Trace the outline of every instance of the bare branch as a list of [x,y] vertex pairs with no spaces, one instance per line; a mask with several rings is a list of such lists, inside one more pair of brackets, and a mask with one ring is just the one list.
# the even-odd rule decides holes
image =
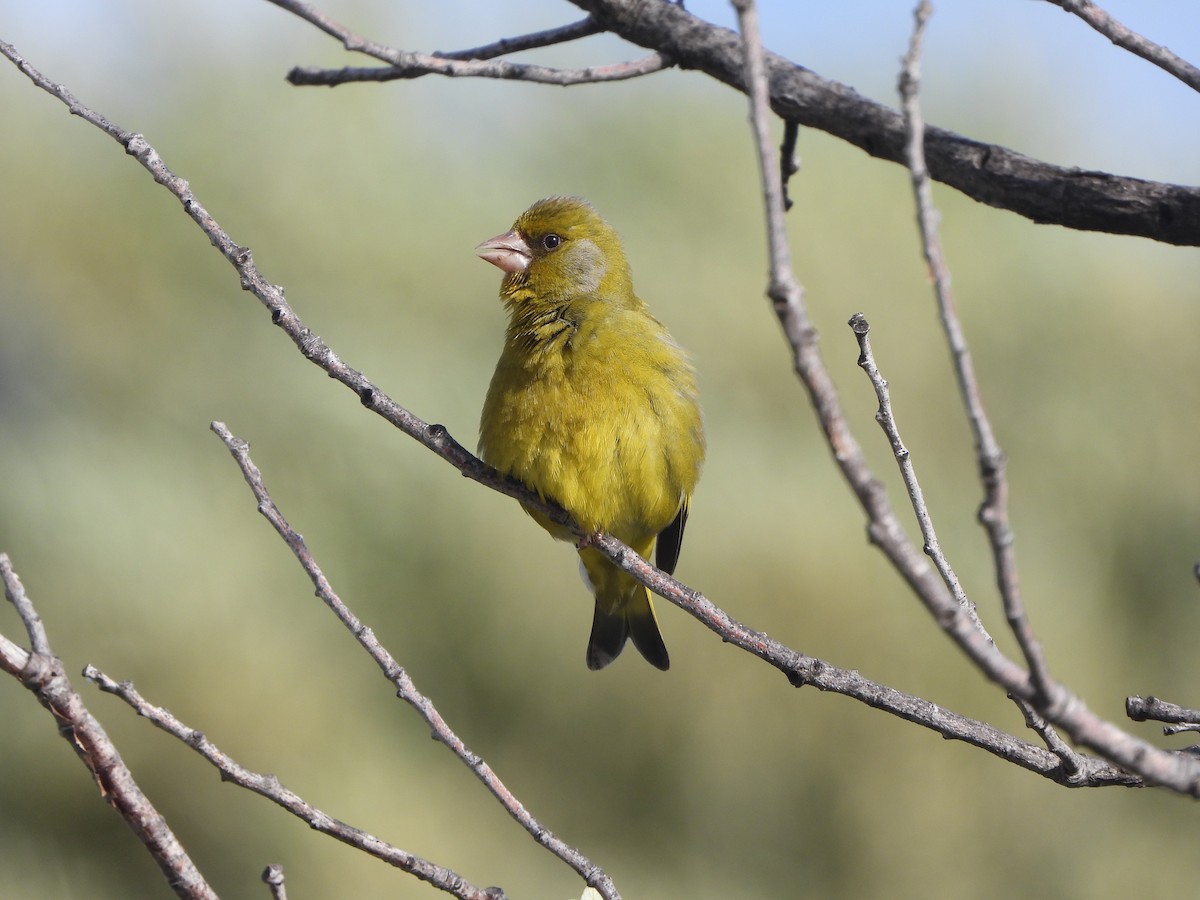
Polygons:
[[780,148],[780,174],[782,185],[784,211],[790,211],[793,204],[788,192],[788,186],[791,177],[799,172],[800,166],[796,156],[796,147],[798,139],[799,125],[793,121],[785,121],[784,136]]
[[29,653],[0,635],[0,667],[17,678],[53,716],[60,734],[88,769],[103,798],[122,818],[146,848],[161,870],[177,896],[191,900],[216,900],[216,896],[164,819],[138,785],[105,730],[89,711],[72,685],[59,658],[52,652],[44,626],[6,554],[0,552],[0,575],[7,597],[16,609],[31,637],[33,652]]
[[288,72],[287,81],[296,86],[330,86],[358,82],[382,82],[410,79],[435,74],[451,77],[474,77],[507,80],[516,80],[560,86],[628,80],[660,71],[673,65],[657,52],[633,61],[576,69],[563,69],[530,64],[513,63],[503,60],[459,60],[414,53],[403,53],[397,64],[382,68],[347,67],[336,69],[296,67]]
[[[977,515],[988,536],[997,584],[1008,624],[1018,641],[1040,702],[1047,703],[1050,679],[1043,649],[1028,620],[1020,592],[1013,536],[1008,515],[1007,458],[997,441],[984,405],[972,358],[956,308],[939,233],[940,215],[932,199],[932,186],[924,155],[925,127],[919,99],[921,49],[924,32],[933,7],[927,0],[921,0],[915,11],[914,30],[898,84],[907,137],[905,157],[914,191],[919,234],[943,329],[950,349],[956,378],[974,436],[978,469],[985,493]],[[932,526],[919,493],[914,493],[915,475],[904,475],[926,542],[926,549],[961,604],[968,604],[971,615],[976,615],[975,606],[962,593],[958,581],[932,535]],[[1065,771],[1077,771],[1080,760],[1028,700],[1013,696],[1028,725],[1063,762]],[[894,430],[894,424],[884,385],[880,409]],[[865,360],[870,358],[866,328],[858,336]],[[905,452],[901,467],[912,466]],[[900,439],[896,432],[893,448]]]
[[1036,712],[1030,702],[1010,696],[1022,713],[1027,726],[1041,736],[1047,747],[1061,762],[1063,770],[1068,780],[1086,778],[1086,771],[1090,766],[1090,761],[1067,745],[1052,726]]
[[763,59],[756,6],[753,0],[733,0],[744,39],[745,83],[749,85],[750,120],[757,150],[766,219],[770,280],[767,293],[774,304],[797,307],[806,315],[803,305],[803,290],[793,272],[785,218],[784,175],[787,165],[784,161],[777,170],[774,164],[770,133],[771,115],[768,102],[767,77]]
[[[1076,229],[1136,235],[1178,245],[1200,245],[1200,189],[1047,164],[1003,147],[972,140],[943,129],[927,128],[926,152],[932,177],[985,204],[1013,211],[1036,222],[1057,224]],[[904,159],[904,126],[899,112],[866,98],[844,84],[824,78],[776,54],[764,52],[772,110],[783,120],[810,126],[843,139],[875,157],[901,163]],[[739,36],[693,15],[678,3],[643,3],[636,0],[570,0],[591,14],[600,25],[634,44],[658,51],[683,69],[696,69],[740,91],[748,91]]]
[[812,686],[823,692],[837,693],[940,734],[943,738],[962,741],[1067,787],[1140,786],[1141,779],[1100,759],[1080,755],[1072,766],[1066,768],[1058,755],[1006,733],[986,723],[958,715],[930,701],[869,680],[856,671],[840,668],[787,647],[769,636],[742,624],[701,594],[651,565],[610,535],[592,535],[585,543],[604,551],[615,564],[655,592],[693,616],[725,641],[764,660],[785,675],[794,687]]
[[[1037,720],[1027,712],[1026,721],[1046,737],[1052,749],[1056,747],[1057,739],[1049,737],[1044,723],[1051,723],[1065,730],[1076,743],[1096,750],[1118,765],[1141,775],[1150,783],[1161,784],[1165,781],[1180,785],[1176,789],[1200,798],[1200,767],[1190,774],[1197,761],[1156,748],[1091,713],[1080,699],[1061,684],[1048,679],[1044,692],[1035,691],[1022,671],[1019,688],[1005,684],[1000,671],[1013,664],[990,643],[991,654],[978,654],[975,647],[965,642],[960,631],[951,627],[954,620],[935,613],[938,623],[983,672],[1017,700],[1031,705],[1039,716]],[[860,340],[871,327],[860,313],[850,319],[850,325]],[[928,607],[931,599],[917,591]],[[1003,665],[995,666],[992,655],[1003,661]],[[1175,780],[1182,777],[1189,786]],[[1076,766],[1072,755],[1070,767]]]
[[1176,724],[1191,724],[1200,723],[1200,710],[1185,707],[1165,701],[1153,696],[1144,697],[1132,696],[1126,699],[1126,713],[1133,721],[1157,721]]
[[978,617],[975,605],[967,597],[954,570],[942,550],[909,452],[902,440],[894,414],[887,381],[883,377],[874,359],[869,338],[869,325],[862,313],[856,313],[849,321],[860,350],[858,364],[867,375],[874,389],[879,404],[875,418],[887,437],[895,458],[924,542],[923,549],[933,562],[943,581],[966,616],[989,643],[994,645],[994,641]]
[[568,42],[596,34],[602,31],[590,15],[578,22],[513,38],[503,38],[490,44],[466,50],[433,53],[434,57],[465,60],[469,59],[482,60],[490,59],[512,53],[525,51]]
[[[361,52],[389,63],[386,68],[292,68],[287,79],[295,85],[330,86],[352,82],[410,79],[427,75],[512,79],[559,85],[603,82],[639,77],[673,65],[701,71],[739,90],[746,91],[737,36],[688,13],[682,4],[636,2],[632,0],[570,0],[590,13],[585,22],[657,52],[640,60],[584,69],[564,69],[488,61],[506,42],[502,41],[476,49],[489,58],[464,59],[477,51],[427,55],[398,50],[361,38],[301,0],[269,0],[338,39],[347,50]],[[943,129],[929,128],[928,151],[932,176],[978,201],[1012,211],[1040,223],[1052,223],[1078,229],[1142,236],[1172,244],[1200,245],[1200,189],[1047,164],[1000,146],[975,141]],[[879,158],[903,163],[904,130],[898,112],[868,99],[843,84],[823,78],[775,54],[766,53],[772,107],[785,121],[811,126],[841,138]],[[539,40],[553,31],[511,40]],[[561,31],[583,27],[583,21]]]
[[347,51],[363,53],[388,63],[397,64],[403,52],[367,39],[355,33],[326,15],[311,4],[298,0],[267,0],[275,5],[298,16],[341,42]]
[[276,776],[254,772],[243,767],[222,751],[202,733],[185,725],[165,709],[148,703],[128,681],[116,682],[94,666],[85,666],[83,675],[104,691],[115,695],[161,730],[175,737],[209,761],[221,774],[222,778],[270,800],[302,820],[314,830],[335,838],[463,900],[503,900],[503,894],[474,886],[455,873],[385,842],[375,836],[340,821],[308,803],[301,797],[281,784]]
[[922,0],[915,13],[915,26],[899,84],[906,130],[906,159],[914,192],[920,238],[943,329],[950,349],[956,378],[974,437],[979,474],[984,488],[984,499],[977,514],[988,535],[997,583],[1008,623],[1018,642],[1037,691],[1045,698],[1049,679],[1043,650],[1028,621],[1020,591],[1014,544],[1008,513],[1007,458],[998,443],[985,407],[969,347],[958,316],[939,233],[940,216],[933,202],[932,189],[924,154],[925,130],[919,99],[921,42],[932,8],[926,0]]
[[[527,810],[481,757],[470,750],[444,720],[431,701],[417,689],[406,671],[335,593],[308,549],[303,537],[290,526],[268,493],[260,471],[249,456],[249,445],[233,435],[223,423],[213,422],[211,428],[223,441],[236,461],[258,504],[258,509],[289,547],[313,583],[317,594],[374,660],[384,675],[396,688],[398,697],[411,706],[428,725],[434,738],[448,748],[482,783],[512,817],[540,844],[578,873],[588,885],[596,888],[607,900],[618,900],[619,896],[609,876],[579,851],[559,839]],[[419,872],[400,866],[424,878]]]
[[[8,555],[0,552],[0,578],[3,582],[7,599],[15,608],[30,639],[33,655],[53,656],[45,628],[40,616],[29,599],[17,574],[13,569]],[[28,662],[27,658],[22,667]]]
[[1200,69],[1172,52],[1167,48],[1150,41],[1122,24],[1090,0],[1046,0],[1081,19],[1116,45],[1154,64],[1195,90],[1200,91]]
[[341,42],[346,50],[366,54],[387,63],[388,67],[364,68],[349,67],[334,69],[296,66],[287,75],[290,84],[307,86],[334,86],[346,83],[410,79],[432,74],[454,77],[474,77],[527,81],[561,86],[623,80],[657,72],[672,65],[662,54],[657,53],[629,62],[578,69],[563,69],[491,59],[499,54],[576,39],[600,31],[591,17],[573,25],[499,42],[473,50],[450,53],[424,54],[399,50],[367,39],[351,31],[303,0],[268,0],[274,4],[298,16]]
[[[856,313],[849,321],[860,348],[858,363],[871,381],[879,404],[876,419],[889,440],[924,541],[924,551],[930,557],[947,587],[976,628],[990,642],[994,643],[979,617],[974,603],[966,596],[952,567],[942,550],[910,454],[902,440],[892,406],[888,384],[876,364],[869,340],[870,327],[862,313]],[[1047,746],[1062,762],[1066,773],[1077,773],[1082,767],[1081,758],[1065,744],[1043,717],[1038,714],[1029,700],[1010,695],[1021,711],[1027,725],[1041,735]]]

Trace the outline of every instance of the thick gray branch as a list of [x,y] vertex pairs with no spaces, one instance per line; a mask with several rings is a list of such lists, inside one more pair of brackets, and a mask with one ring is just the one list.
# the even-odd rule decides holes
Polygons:
[[[1056,224],[1075,229],[1141,236],[1176,245],[1200,246],[1200,188],[1168,184],[1048,164],[1000,146],[978,142],[940,128],[927,127],[925,151],[931,176],[982,203],[1011,211],[1039,223]],[[843,139],[875,157],[904,164],[905,124],[899,111],[862,96],[850,87],[820,76],[779,55],[766,52],[771,109],[783,119],[815,128]],[[629,41],[667,56],[679,67],[699,70],[740,91],[746,92],[739,38],[734,32],[713,25],[672,3],[635,0],[570,0],[590,13],[599,24]]]

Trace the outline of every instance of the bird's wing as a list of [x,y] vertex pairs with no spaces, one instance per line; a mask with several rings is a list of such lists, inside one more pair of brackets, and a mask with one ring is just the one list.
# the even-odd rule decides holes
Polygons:
[[688,518],[689,504],[688,498],[684,498],[678,513],[669,525],[658,535],[655,558],[658,568],[669,574],[673,574],[679,558],[685,526]]

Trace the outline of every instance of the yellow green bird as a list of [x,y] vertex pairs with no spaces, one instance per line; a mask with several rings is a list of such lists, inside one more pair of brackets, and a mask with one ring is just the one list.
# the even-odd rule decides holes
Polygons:
[[[520,216],[509,231],[477,246],[477,255],[504,271],[499,295],[510,316],[504,346],[482,409],[479,452],[486,462],[564,508],[585,531],[611,533],[648,559],[657,542],[656,565],[671,574],[677,562],[691,497],[699,477],[705,447],[695,374],[682,349],[634,292],[630,269],[616,231],[583,199],[554,196],[536,203]],[[581,567],[595,598],[595,613],[586,656],[589,669],[602,669],[618,656],[629,638],[651,664],[666,671],[669,661],[647,589],[592,548],[580,549]],[[560,540],[574,540],[570,532],[528,508],[535,521]]]

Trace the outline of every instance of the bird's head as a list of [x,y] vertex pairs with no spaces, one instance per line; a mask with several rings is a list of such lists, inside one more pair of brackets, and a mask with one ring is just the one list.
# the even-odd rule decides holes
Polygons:
[[502,292],[508,297],[527,293],[543,302],[566,303],[581,296],[599,296],[609,299],[632,297],[632,283],[628,265],[617,233],[585,200],[574,197],[553,197],[536,202],[519,217],[509,231],[482,243],[476,249],[477,255],[506,272]]

